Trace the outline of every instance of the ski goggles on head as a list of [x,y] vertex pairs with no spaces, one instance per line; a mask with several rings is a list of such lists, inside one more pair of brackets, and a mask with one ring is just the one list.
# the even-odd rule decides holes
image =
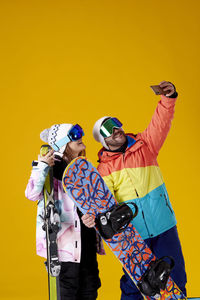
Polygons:
[[114,127],[115,128],[121,128],[123,124],[116,118],[111,118],[107,120],[101,125],[100,130],[100,134],[105,138],[110,137],[112,135]]
[[73,126],[70,130],[68,134],[68,138],[69,137],[71,141],[76,141],[83,137],[84,136],[84,132],[80,125],[77,124]]
[[77,124],[75,125],[70,129],[68,133],[65,137],[58,141],[53,145],[52,144],[52,148],[56,151],[60,151],[58,150],[69,142],[72,141],[76,141],[83,137],[84,135],[84,134],[83,130],[80,125]]

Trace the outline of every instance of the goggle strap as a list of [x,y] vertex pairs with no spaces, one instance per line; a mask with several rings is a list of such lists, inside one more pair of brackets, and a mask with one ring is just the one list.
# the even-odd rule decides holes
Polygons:
[[67,136],[65,136],[65,137],[56,142],[53,146],[52,144],[52,148],[56,151],[60,150],[59,149],[70,141],[71,141],[69,137]]

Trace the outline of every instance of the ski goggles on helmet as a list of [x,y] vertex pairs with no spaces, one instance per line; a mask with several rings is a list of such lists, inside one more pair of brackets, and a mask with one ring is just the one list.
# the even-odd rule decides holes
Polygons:
[[69,142],[72,141],[76,141],[83,137],[84,135],[84,134],[83,130],[80,125],[76,124],[71,128],[66,136],[55,143],[52,147],[55,151],[60,151],[58,150]]
[[114,127],[115,128],[121,128],[123,124],[116,118],[110,118],[107,120],[101,125],[100,130],[100,134],[105,138],[110,137],[112,135]]

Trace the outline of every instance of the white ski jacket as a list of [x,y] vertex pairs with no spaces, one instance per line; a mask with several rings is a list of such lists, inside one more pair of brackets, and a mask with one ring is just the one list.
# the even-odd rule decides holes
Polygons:
[[[55,205],[60,215],[61,223],[61,228],[58,233],[57,237],[58,249],[59,260],[65,262],[80,262],[81,252],[80,220],[77,211],[76,206],[63,189],[61,180],[54,178],[54,193]],[[43,221],[41,216],[43,216],[44,208],[43,188],[45,180],[49,170],[49,167],[46,163],[38,161],[36,166],[33,166],[30,178],[27,185],[25,192],[25,196],[29,199],[33,201],[38,201],[37,215],[36,236],[36,251],[38,255],[46,258],[46,238],[45,231],[42,229]],[[103,244],[98,235],[97,236],[97,252],[100,254],[105,254]]]

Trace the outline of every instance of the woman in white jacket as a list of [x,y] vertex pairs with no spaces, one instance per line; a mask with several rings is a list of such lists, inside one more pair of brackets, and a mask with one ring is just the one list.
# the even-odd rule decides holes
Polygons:
[[[61,227],[57,235],[58,251],[59,259],[61,263],[61,271],[59,277],[61,296],[61,300],[95,300],[97,297],[97,291],[101,284],[100,281],[96,253],[105,254],[101,240],[93,228],[87,228],[82,222],[81,217],[81,213],[69,197],[64,191],[62,185],[62,178],[63,172],[69,162],[76,157],[85,154],[85,146],[82,141],[83,131],[81,127],[77,124],[73,126],[72,124],[56,124],[45,130],[40,134],[41,139],[53,148],[46,156],[39,156],[37,161],[33,161],[31,175],[25,193],[27,198],[34,201],[38,201],[36,241],[36,249],[38,255],[46,258],[46,245],[45,232],[42,228],[43,222],[42,218],[44,205],[43,190],[44,183],[50,167],[53,167],[54,181],[54,195],[55,205],[59,213],[61,222]],[[55,159],[55,152],[63,157],[59,160]]]

